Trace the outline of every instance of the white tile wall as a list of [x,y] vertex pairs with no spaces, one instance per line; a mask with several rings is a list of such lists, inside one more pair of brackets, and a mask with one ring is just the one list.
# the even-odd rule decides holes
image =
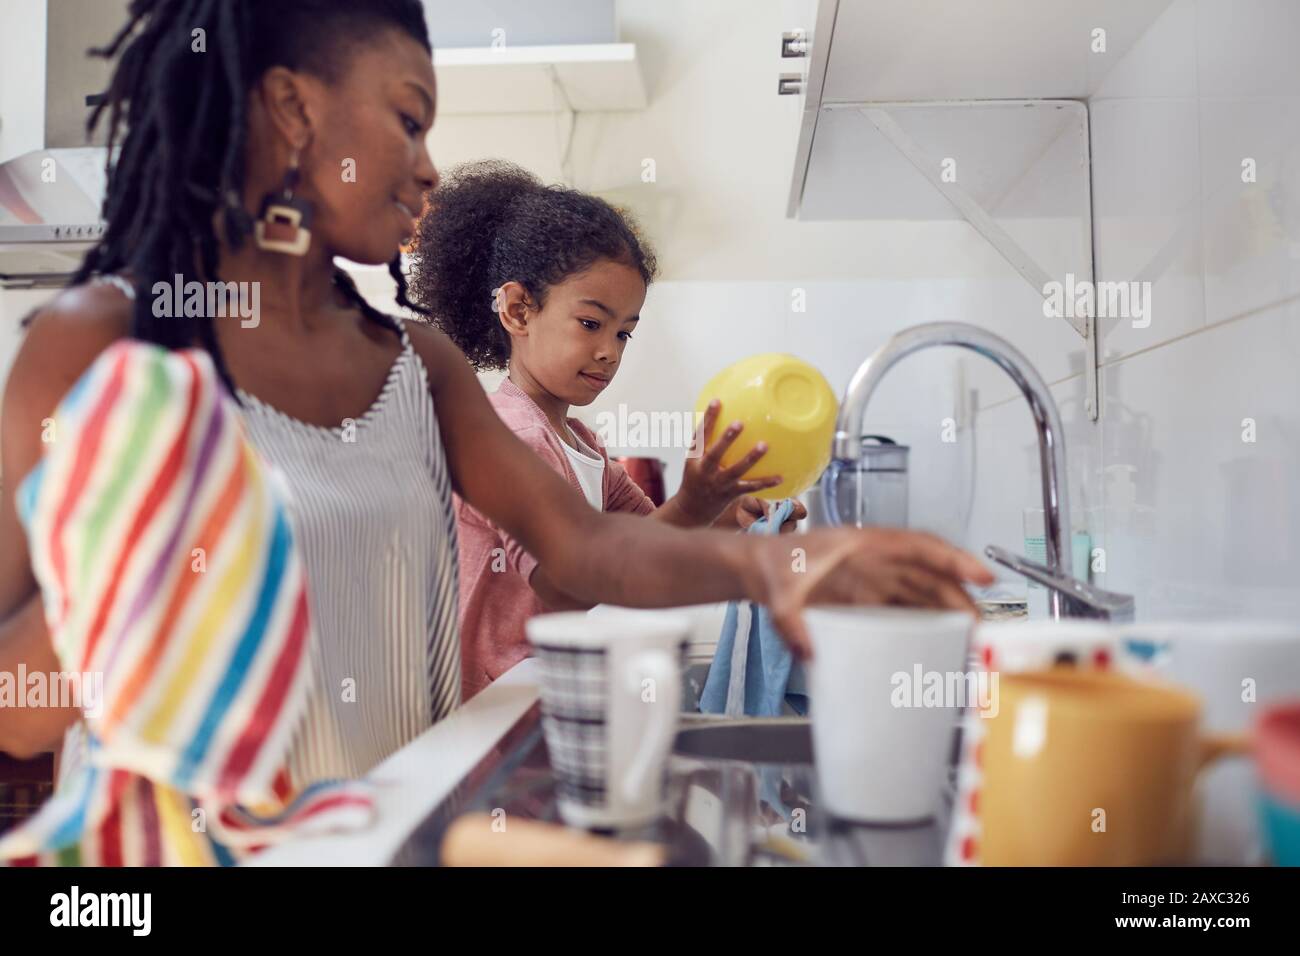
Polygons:
[[1205,322],[1202,246],[1201,181],[1199,161],[1199,109],[1195,97],[1095,100],[1091,107],[1096,271],[1099,277],[1151,283],[1149,314],[1136,321],[1125,318],[1098,318],[1102,356],[1105,361],[1154,346],[1201,328]]
[[[1300,610],[1300,275],[1300,62],[1293,49],[1300,38],[1300,5],[1282,0],[1176,0],[1106,81],[1091,104],[1098,278],[1151,280],[1155,304],[1150,328],[1122,321],[1104,325],[1100,475],[1092,475],[1103,506],[1108,586],[1138,594],[1140,616],[1230,614],[1261,617]],[[1254,159],[1256,182],[1243,182],[1243,159]],[[1136,502],[1120,490],[1125,473],[1133,480]],[[1246,420],[1254,421],[1255,441],[1248,439]]]
[[1300,306],[1294,304],[1214,326],[1199,334],[1110,365],[1103,371],[1108,418],[1103,430],[1106,463],[1133,465],[1138,507],[1111,530],[1133,541],[1131,553],[1116,553],[1109,563],[1108,580],[1117,587],[1146,594],[1152,611],[1163,608],[1207,611],[1262,612],[1295,604],[1300,574],[1300,379],[1295,370],[1300,350]]
[[[1300,295],[1300,84],[1291,88],[1287,96],[1202,99],[1200,113],[1206,320],[1212,324]],[[1242,183],[1243,162],[1254,160],[1256,182]],[[1295,35],[1300,40],[1300,16],[1294,22]]]

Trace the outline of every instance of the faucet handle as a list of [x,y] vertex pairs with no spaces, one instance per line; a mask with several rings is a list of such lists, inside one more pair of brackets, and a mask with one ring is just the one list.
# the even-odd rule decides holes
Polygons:
[[988,545],[985,550],[986,556],[1000,564],[1060,594],[1062,598],[1062,609],[1065,616],[1075,618],[1091,618],[1122,622],[1132,621],[1135,613],[1135,602],[1133,596],[1102,589],[1062,574],[1058,571],[994,545]]

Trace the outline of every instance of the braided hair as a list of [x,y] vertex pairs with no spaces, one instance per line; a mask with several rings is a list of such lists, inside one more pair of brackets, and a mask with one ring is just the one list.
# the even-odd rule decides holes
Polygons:
[[522,168],[504,161],[492,160],[459,165],[443,176],[419,225],[411,271],[411,293],[437,326],[458,346],[477,370],[507,369],[511,344],[494,308],[492,291],[508,281],[518,281],[541,308],[550,287],[606,258],[630,266],[648,286],[657,274],[656,256],[629,215],[596,196],[559,185],[546,185]]
[[[214,222],[220,213],[225,242],[239,250],[254,230],[254,219],[242,206],[247,138],[246,94],[268,69],[278,65],[334,81],[351,48],[369,42],[384,29],[397,28],[432,51],[420,0],[131,0],[128,22],[106,46],[88,52],[109,59],[120,56],[107,93],[88,121],[91,132],[108,111],[108,183],[103,213],[107,224],[103,238],[88,252],[70,284],[78,285],[98,274],[127,272],[136,289],[130,336],[173,349],[200,343],[210,353],[225,387],[236,392],[219,346],[211,316],[156,318],[146,291],[180,273],[216,282],[220,245]],[[396,322],[368,304],[345,271],[335,268],[334,282],[370,321],[397,330]],[[400,254],[388,265],[402,306],[421,313],[408,299]],[[193,56],[194,31],[203,30],[216,55]],[[112,156],[125,120],[126,131],[115,163]],[[225,141],[224,151],[210,144]]]

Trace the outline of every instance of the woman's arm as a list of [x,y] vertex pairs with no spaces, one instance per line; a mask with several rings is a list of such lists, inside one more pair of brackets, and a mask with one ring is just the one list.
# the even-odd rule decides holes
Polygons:
[[421,326],[411,336],[429,371],[436,409],[456,491],[515,538],[543,565],[557,590],[583,602],[658,608],[747,598],[767,605],[777,626],[799,653],[809,647],[800,612],[808,602],[925,605],[975,609],[961,582],[991,583],[992,576],[976,559],[931,535],[884,529],[833,529],[806,535],[760,536],[711,531],[684,531],[626,514],[607,514],[594,510],[502,424],[464,357],[440,332]]
[[[0,420],[0,469],[4,476],[4,491],[0,505],[0,672],[16,675],[22,667],[28,673],[50,673],[62,670],[46,629],[39,587],[32,573],[25,533],[16,514],[15,496],[20,483],[42,457],[44,424],[67,392],[105,347],[125,335],[130,320],[119,292],[84,287],[67,292],[38,316],[29,329],[7,380]],[[56,748],[65,730],[80,718],[77,708],[0,708],[0,750],[24,759]]]

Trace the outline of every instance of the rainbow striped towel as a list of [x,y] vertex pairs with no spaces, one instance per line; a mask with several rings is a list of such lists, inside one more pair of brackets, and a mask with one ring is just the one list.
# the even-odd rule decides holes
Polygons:
[[291,833],[363,826],[374,816],[370,789],[362,783],[322,783],[292,795],[284,765],[309,687],[312,632],[305,575],[284,504],[287,493],[249,443],[207,353],[197,350],[171,351],[127,340],[107,349],[69,392],[46,429],[47,452],[17,493],[50,634],[63,671],[57,677],[84,715],[88,759],[37,814],[0,840],[0,859],[16,864],[153,865],[229,864]]

